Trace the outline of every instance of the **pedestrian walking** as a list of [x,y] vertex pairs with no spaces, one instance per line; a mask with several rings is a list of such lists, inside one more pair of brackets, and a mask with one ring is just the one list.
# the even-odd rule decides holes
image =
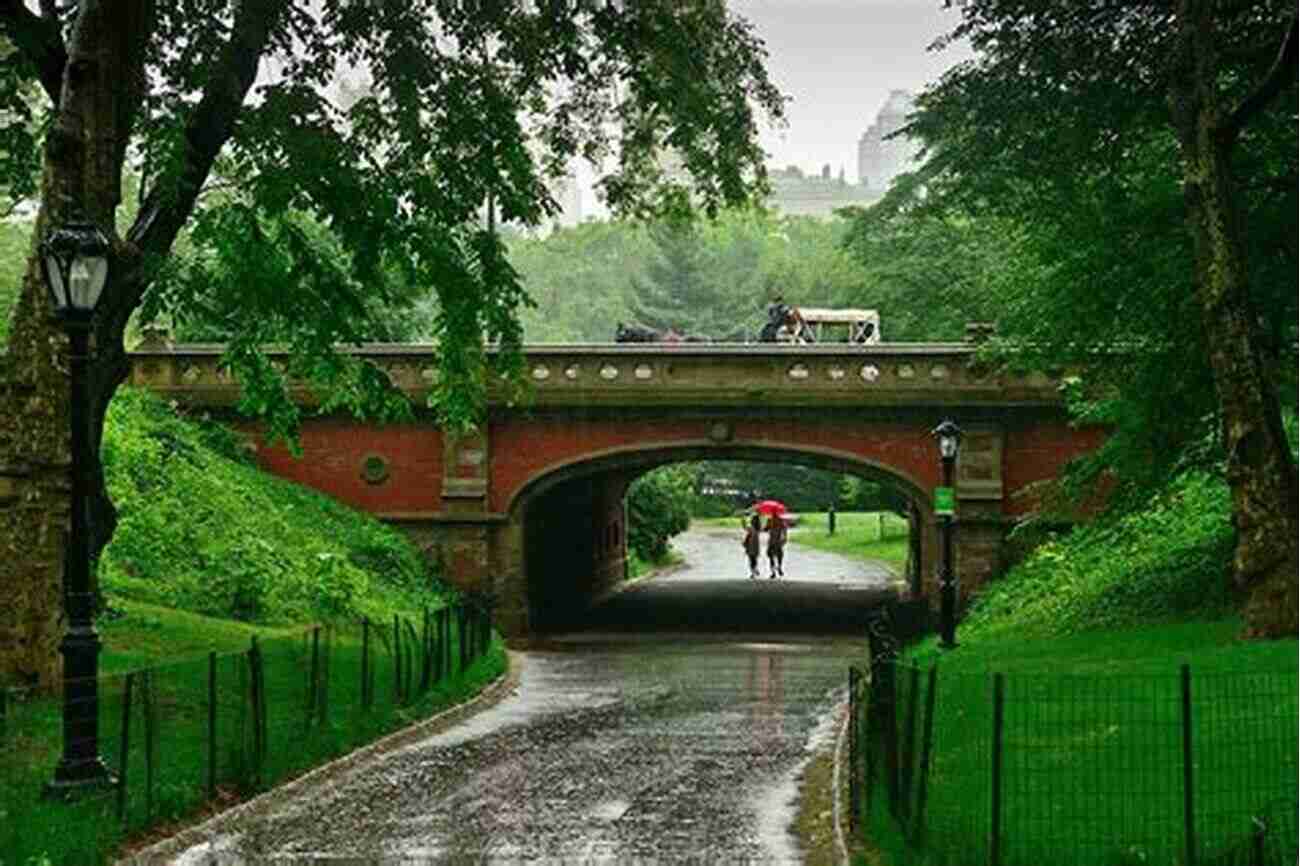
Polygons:
[[753,514],[746,529],[742,544],[749,562],[749,578],[753,580],[759,578],[759,569],[758,565],[760,546],[761,520],[758,514]]
[[787,529],[784,519],[778,514],[771,514],[767,529],[768,534],[767,553],[769,564],[769,580],[784,576],[783,565],[783,557],[787,534]]

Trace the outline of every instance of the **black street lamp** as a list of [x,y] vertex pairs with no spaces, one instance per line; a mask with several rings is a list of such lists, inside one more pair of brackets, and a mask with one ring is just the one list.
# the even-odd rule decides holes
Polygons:
[[63,656],[63,752],[48,792],[55,796],[113,781],[98,752],[98,666],[101,643],[93,619],[95,601],[90,586],[90,476],[89,395],[86,371],[92,318],[108,276],[109,239],[93,223],[71,222],[51,232],[40,245],[41,262],[53,312],[69,336],[71,459],[70,531],[65,555],[64,598],[68,627],[59,648]]
[[942,552],[940,579],[940,647],[947,649],[955,648],[957,578],[953,569],[953,526],[955,507],[955,493],[953,487],[953,471],[959,448],[962,431],[952,420],[945,420],[932,431],[939,444],[942,468],[942,495],[936,495],[936,511],[940,517]]

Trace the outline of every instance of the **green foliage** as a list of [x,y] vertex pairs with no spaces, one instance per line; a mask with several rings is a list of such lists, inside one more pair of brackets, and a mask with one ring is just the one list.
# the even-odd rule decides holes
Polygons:
[[[1115,431],[1098,454],[1074,468],[1077,486],[1088,490],[1103,471],[1119,482],[1118,502],[1137,502],[1150,495],[1179,467],[1213,463],[1205,438],[1220,426],[1218,398],[1210,364],[1215,325],[1206,323],[1196,294],[1197,258],[1188,229],[1182,153],[1170,119],[1167,87],[1182,70],[1171,67],[1176,12],[1153,4],[1094,6],[1062,0],[1028,4],[1000,0],[970,0],[951,38],[970,40],[977,59],[954,68],[921,96],[908,130],[925,144],[928,160],[915,175],[902,177],[879,205],[856,214],[848,246],[881,285],[912,291],[924,323],[955,339],[961,320],[988,319],[998,328],[986,360],[1014,367],[1076,374],[1069,396],[1079,419],[1108,425]],[[1293,75],[1281,97],[1261,106],[1234,151],[1232,196],[1244,216],[1249,306],[1268,315],[1243,314],[1257,325],[1252,340],[1263,367],[1285,393],[1295,393],[1297,286],[1294,91]],[[1259,81],[1294,17],[1281,3],[1254,2],[1210,15],[1213,23],[1234,46],[1211,82],[1230,103]],[[886,334],[908,333],[912,323],[901,321]],[[1081,69],[1105,70],[1105,74],[1079,75]]]
[[847,303],[875,305],[861,267],[840,245],[848,225],[844,220],[784,216],[757,210],[727,210],[712,220],[640,223],[626,221],[590,222],[537,239],[523,236],[510,239],[510,258],[536,307],[520,313],[529,342],[611,341],[618,321],[632,322],[720,339],[755,339],[765,320],[765,303],[778,294],[798,306],[833,306]]
[[207,615],[267,623],[286,623],[328,619],[385,618],[394,610],[418,610],[431,592],[443,591],[414,549],[392,530],[321,495],[261,473],[251,465],[236,435],[211,422],[191,422],[178,417],[153,395],[125,388],[114,401],[107,418],[103,454],[107,486],[118,508],[118,527],[100,562],[103,589],[111,595],[151,602]]
[[1041,545],[1022,563],[980,593],[962,623],[963,635],[1010,631],[1025,634],[1061,634],[1195,616],[1220,616],[1235,604],[1229,578],[1233,543],[1228,489],[1219,475],[1191,470],[1175,479],[1145,509],[1097,520]]
[[0,221],[0,352],[6,347],[10,326],[10,321],[20,293],[30,250],[32,226],[25,222]]
[[801,514],[799,524],[791,530],[789,538],[792,543],[853,558],[887,563],[899,577],[905,573],[909,544],[909,526],[907,520],[892,512],[837,511],[835,536],[829,535],[828,514],[816,512]]
[[956,341],[964,339],[966,322],[994,320],[995,305],[990,287],[1015,253],[1017,238],[1013,225],[992,219],[976,220],[958,215],[898,207],[894,202],[916,186],[914,178],[899,178],[893,197],[870,209],[848,208],[843,211],[849,222],[843,246],[862,270],[863,288],[844,297],[844,306],[861,306],[881,310],[881,332],[888,341]]
[[[244,408],[266,418],[273,433],[292,433],[297,417],[285,404],[284,376],[268,371],[261,343],[279,341],[294,353],[288,374],[328,373],[320,383],[349,391],[348,405],[361,405],[376,388],[384,411],[382,376],[343,369],[331,355],[337,343],[415,333],[432,339],[439,373],[428,399],[447,428],[467,428],[479,422],[489,383],[521,375],[519,312],[529,303],[494,224],[536,228],[558,211],[547,185],[581,157],[600,167],[599,188],[612,211],[646,215],[694,201],[706,212],[748,201],[764,187],[763,152],[757,142],[757,114],[781,117],[783,101],[762,67],[763,51],[750,26],[720,2],[504,6],[467,15],[459,7],[429,0],[372,6],[345,0],[326,0],[311,14],[286,3],[252,10],[224,2],[200,16],[161,8],[150,45],[192,46],[181,53],[150,51],[145,64],[148,111],[128,152],[141,155],[141,221],[156,220],[159,207],[178,228],[193,217],[191,236],[178,241],[186,254],[165,266],[150,262],[143,311],[237,342],[223,360],[253,386]],[[252,36],[244,39],[277,74],[262,77],[226,128],[189,130],[196,93],[236,77],[223,64],[227,29],[256,28],[258,22],[270,31],[264,50]],[[686,171],[686,184],[667,182],[656,158],[670,148]],[[337,69],[362,70],[336,97]],[[207,180],[204,195],[191,205],[188,192]]]
[[[824,510],[828,504],[836,501],[837,491],[842,482],[840,475],[807,466],[777,462],[722,460],[689,464],[689,470],[695,477],[694,485],[700,499],[712,499],[726,503],[732,510],[746,507],[756,500],[771,498],[782,501],[790,510],[797,512]],[[705,492],[720,487],[737,491],[737,495],[709,495]],[[701,511],[692,511],[695,516],[714,516]]]
[[690,525],[689,504],[692,498],[692,477],[683,466],[669,466],[653,470],[640,477],[629,486],[627,497],[628,526],[627,543],[630,550],[643,561],[657,563],[664,561],[670,551],[668,545],[671,537],[685,531]]

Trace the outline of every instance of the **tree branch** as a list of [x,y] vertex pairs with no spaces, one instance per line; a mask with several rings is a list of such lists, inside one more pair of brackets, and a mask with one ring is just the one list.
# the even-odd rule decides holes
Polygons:
[[1281,91],[1287,84],[1295,82],[1297,70],[1297,19],[1293,16],[1273,64],[1263,80],[1235,109],[1221,128],[1220,134],[1224,143],[1231,143],[1256,114],[1263,110]]
[[276,21],[286,8],[286,0],[242,0],[229,38],[208,78],[208,84],[185,129],[184,136],[186,144],[183,164],[172,189],[170,184],[155,183],[128,234],[128,239],[144,254],[165,255],[179,231],[188,219],[218,153],[232,134],[246,95],[256,77],[258,66]]
[[9,37],[24,57],[30,61],[36,69],[41,85],[54,105],[58,105],[62,88],[63,72],[67,62],[67,54],[57,18],[46,18],[38,16],[29,11],[21,0],[0,0],[0,31]]

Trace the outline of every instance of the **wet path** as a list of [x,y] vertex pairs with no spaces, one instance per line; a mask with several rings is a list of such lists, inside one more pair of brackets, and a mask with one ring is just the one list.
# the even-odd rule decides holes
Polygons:
[[890,593],[894,574],[884,564],[855,560],[797,545],[797,535],[786,549],[784,578],[769,580],[765,555],[760,556],[763,577],[757,581],[748,580],[748,565],[740,544],[741,531],[714,529],[686,533],[673,540],[673,547],[686,559],[686,565],[653,580],[637,583],[606,600],[582,618],[583,629],[630,631],[751,632],[824,635],[828,633],[861,634],[868,614]]
[[[341,859],[369,863],[493,862],[497,863],[802,862],[801,850],[788,828],[794,816],[798,775],[812,748],[834,736],[834,711],[842,701],[847,666],[865,651],[858,638],[585,633],[563,636],[524,656],[518,687],[499,703],[455,727],[364,763],[310,790],[206,829],[206,842],[170,861],[189,864],[302,863]],[[836,590],[836,579],[799,585],[795,578],[758,586],[743,578],[729,581],[751,596],[807,591],[879,595],[878,579],[841,562],[840,580],[863,587]],[[721,581],[709,561],[645,584],[613,602],[658,587],[701,588]],[[690,537],[684,546],[688,556],[709,556],[715,541]],[[715,540],[729,548],[738,544],[728,537]]]

